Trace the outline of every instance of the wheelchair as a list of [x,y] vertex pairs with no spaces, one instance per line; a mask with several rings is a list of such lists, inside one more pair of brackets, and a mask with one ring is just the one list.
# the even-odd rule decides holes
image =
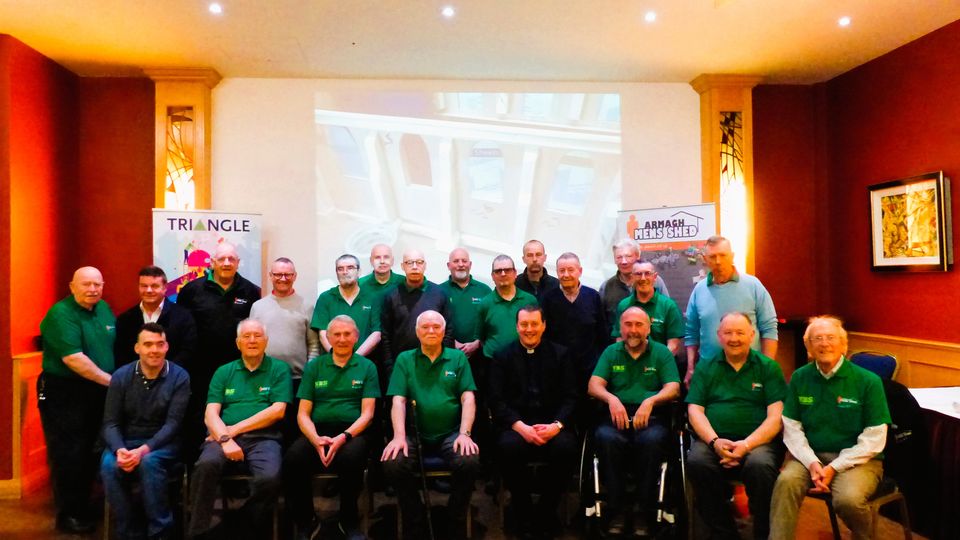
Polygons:
[[[680,402],[673,402],[654,409],[654,415],[669,418],[666,454],[666,459],[660,463],[657,477],[656,506],[652,522],[648,522],[648,536],[652,538],[675,539],[688,538],[690,517],[685,462],[685,454],[689,444],[688,436],[682,428],[685,423],[685,405]],[[607,504],[607,493],[602,483],[600,458],[597,453],[594,428],[584,430],[579,471],[579,497],[586,536],[590,538],[606,538],[605,526],[608,511]],[[633,479],[627,490],[628,499],[635,501],[638,479]],[[609,413],[605,407],[598,407],[597,415]]]

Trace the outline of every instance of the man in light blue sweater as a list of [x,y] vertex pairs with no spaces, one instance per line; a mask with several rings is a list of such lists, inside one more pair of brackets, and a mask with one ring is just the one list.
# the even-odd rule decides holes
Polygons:
[[762,283],[755,276],[738,272],[733,263],[733,254],[729,240],[721,236],[712,236],[706,242],[704,248],[704,258],[709,269],[708,275],[695,286],[688,303],[686,313],[685,342],[687,357],[687,371],[683,382],[688,385],[698,361],[712,359],[722,352],[717,337],[717,330],[722,317],[729,312],[741,312],[747,314],[756,331],[751,348],[770,358],[776,358],[778,330],[776,313],[772,299]]

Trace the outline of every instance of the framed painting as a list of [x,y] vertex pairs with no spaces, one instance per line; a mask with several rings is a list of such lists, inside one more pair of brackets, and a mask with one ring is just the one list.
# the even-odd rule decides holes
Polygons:
[[953,260],[949,178],[945,178],[942,171],[938,171],[904,179],[869,186],[872,251],[872,271],[947,271]]

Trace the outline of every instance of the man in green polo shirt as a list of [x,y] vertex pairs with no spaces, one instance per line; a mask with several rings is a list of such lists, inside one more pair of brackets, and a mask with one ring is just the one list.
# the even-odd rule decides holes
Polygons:
[[479,348],[480,344],[477,340],[477,326],[479,311],[479,305],[483,298],[492,292],[488,285],[473,278],[471,274],[472,262],[468,251],[463,248],[456,248],[449,253],[447,265],[450,275],[449,280],[438,285],[448,297],[451,309],[451,318],[453,322],[455,346],[470,359]]
[[784,442],[791,455],[779,476],[774,489],[771,514],[771,539],[794,539],[800,506],[808,491],[815,493],[832,493],[832,503],[837,513],[852,531],[855,539],[870,539],[872,531],[872,516],[866,501],[875,491],[883,475],[882,454],[887,439],[887,425],[891,420],[881,379],[873,373],[854,364],[845,358],[847,350],[847,334],[840,320],[834,317],[823,316],[812,318],[803,337],[808,354],[814,361],[796,370],[792,376],[783,412]]
[[452,348],[446,348],[442,345],[446,323],[437,311],[425,311],[416,318],[416,333],[421,347],[400,353],[394,366],[387,394],[392,396],[392,418],[394,437],[385,448],[381,458],[385,475],[396,487],[404,521],[404,530],[408,538],[425,538],[424,506],[417,492],[418,459],[415,438],[407,435],[407,400],[412,401],[417,421],[415,426],[422,446],[423,456],[438,456],[453,473],[448,504],[453,523],[450,530],[452,536],[461,537],[465,531],[466,518],[475,479],[479,470],[478,448],[471,435],[476,409],[474,398],[475,385],[468,361],[462,352]]
[[[683,318],[677,305],[672,299],[656,291],[654,287],[658,274],[652,263],[639,261],[633,264],[632,275],[634,282],[634,294],[630,295],[620,302],[617,307],[617,320],[626,309],[632,306],[641,307],[651,319],[650,339],[665,345],[675,357],[681,350],[684,331]],[[620,325],[614,320],[612,334],[613,338],[621,338]]]
[[285,453],[283,468],[286,506],[296,526],[296,540],[310,540],[319,525],[313,507],[312,474],[318,472],[334,472],[339,476],[340,498],[340,525],[348,540],[361,538],[357,500],[363,485],[363,475],[368,453],[367,430],[374,416],[375,404],[380,392],[376,367],[371,361],[354,352],[359,334],[356,323],[348,315],[336,315],[324,330],[332,350],[308,363],[304,370],[302,383],[297,394],[299,401],[298,420],[302,434]]
[[[517,313],[522,306],[539,304],[535,296],[516,287],[517,273],[513,259],[502,253],[493,259],[491,275],[496,289],[483,298],[479,306],[477,326],[477,336],[482,348],[483,355],[489,359],[500,349],[518,338],[515,321]],[[482,379],[483,373],[478,372],[477,377]]]
[[38,406],[46,443],[57,515],[56,527],[63,532],[75,534],[90,533],[94,528],[89,506],[91,488],[98,469],[98,462],[93,450],[99,436],[106,393],[114,367],[115,319],[108,305],[102,299],[104,281],[100,271],[92,267],[82,267],[75,272],[69,286],[71,294],[52,306],[40,324],[43,347],[42,372],[38,381]]
[[666,452],[665,445],[669,432],[669,413],[656,408],[678,398],[680,394],[679,378],[673,356],[666,346],[650,338],[650,317],[641,307],[627,307],[620,317],[620,333],[623,339],[607,347],[601,355],[589,383],[588,394],[607,405],[610,413],[596,430],[596,440],[601,476],[607,489],[609,506],[607,531],[610,536],[621,535],[628,526],[628,514],[633,505],[625,503],[626,481],[624,472],[632,470],[636,475],[641,513],[633,517],[631,529],[640,534],[646,534],[647,521],[654,507],[657,472]]
[[717,333],[722,352],[710,361],[701,363],[694,373],[687,398],[689,422],[696,434],[688,454],[687,470],[696,494],[697,509],[713,538],[739,538],[729,503],[732,493],[731,479],[739,478],[743,481],[748,495],[750,512],[753,517],[753,537],[764,540],[769,534],[770,501],[783,456],[782,445],[778,437],[781,425],[781,415],[787,391],[782,372],[777,362],[750,348],[756,333],[748,314],[733,311],[722,316]]
[[369,259],[372,266],[372,272],[359,280],[359,284],[361,288],[375,294],[378,299],[382,302],[383,296],[393,287],[404,282],[405,278],[402,274],[398,274],[392,271],[392,266],[394,262],[394,258],[391,247],[385,244],[376,244],[371,250]]
[[310,326],[319,332],[321,344],[328,353],[333,349],[326,333],[326,328],[332,319],[339,315],[347,315],[354,321],[359,333],[356,349],[358,355],[367,357],[379,343],[381,338],[380,317],[381,300],[372,290],[359,286],[358,279],[360,266],[359,259],[351,254],[343,254],[335,260],[335,268],[339,285],[324,292],[317,299]]
[[188,538],[206,538],[218,534],[211,528],[214,507],[220,488],[222,473],[237,472],[247,473],[252,476],[250,495],[241,514],[252,521],[245,530],[262,532],[280,489],[281,435],[279,421],[283,418],[286,406],[293,399],[290,369],[287,364],[265,354],[268,340],[264,324],[254,319],[245,319],[238,324],[236,344],[241,357],[218,368],[211,379],[205,413],[205,422],[209,433],[194,468],[190,484],[191,517],[188,532]]

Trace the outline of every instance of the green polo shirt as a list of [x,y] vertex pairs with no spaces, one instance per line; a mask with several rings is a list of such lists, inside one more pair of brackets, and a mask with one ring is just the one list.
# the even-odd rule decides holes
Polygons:
[[751,434],[766,418],[766,406],[785,399],[788,393],[781,367],[773,360],[752,349],[747,360],[738,372],[723,358],[723,353],[707,362],[699,362],[692,378],[686,402],[703,406],[710,424],[720,437],[739,440]]
[[382,301],[376,294],[362,287],[360,289],[352,304],[348,304],[341,294],[339,286],[335,286],[320,295],[316,302],[310,327],[318,331],[325,330],[332,319],[339,315],[346,315],[352,318],[358,327],[359,337],[355,346],[355,350],[369,337],[371,333],[380,331],[380,312]]
[[667,347],[660,343],[648,340],[648,345],[645,351],[635,359],[628,353],[623,342],[617,342],[607,347],[599,358],[593,374],[607,381],[607,390],[615,395],[622,403],[639,405],[646,399],[658,393],[667,383],[680,381],[674,357]]
[[891,419],[881,379],[875,374],[844,359],[834,375],[828,379],[821,374],[814,363],[807,364],[794,372],[791,378],[783,416],[801,422],[807,441],[815,452],[837,453],[856,444],[858,437],[865,428],[890,423]]
[[513,298],[508,301],[503,299],[496,290],[484,297],[479,306],[476,336],[483,344],[483,353],[486,357],[490,358],[504,346],[518,338],[516,327],[517,312],[524,306],[531,304],[538,305],[536,297],[516,287],[516,292]]
[[422,440],[433,443],[441,441],[450,434],[459,430],[461,415],[461,395],[467,391],[475,391],[476,387],[467,358],[461,351],[445,347],[441,355],[433,362],[418,348],[402,352],[397,358],[389,384],[387,394],[391,396],[398,395],[417,401],[417,411],[418,427]]
[[667,345],[667,340],[675,338],[684,338],[684,325],[681,313],[675,302],[670,298],[655,291],[649,302],[643,303],[639,301],[634,293],[623,299],[617,306],[616,317],[613,322],[611,335],[615,338],[620,337],[620,316],[629,308],[635,306],[640,307],[650,317],[651,325],[650,338],[659,343]]
[[315,424],[324,423],[352,423],[360,416],[362,398],[380,398],[380,393],[377,370],[374,364],[365,357],[354,354],[342,368],[334,362],[332,353],[326,353],[312,360],[305,366],[297,397],[313,403],[311,418]]
[[492,289],[483,283],[474,279],[471,274],[467,287],[461,287],[450,278],[439,285],[449,299],[454,331],[454,339],[461,343],[468,343],[477,339],[477,326],[479,318],[479,306],[483,298],[491,293]]
[[209,386],[207,403],[221,403],[221,420],[228,426],[248,418],[278,402],[292,403],[292,385],[290,368],[286,363],[266,355],[258,368],[252,371],[246,368],[241,358],[221,366],[215,371]]
[[378,282],[372,272],[364,277],[360,278],[358,282],[361,290],[365,289],[370,293],[372,293],[377,300],[378,304],[382,305],[383,299],[388,291],[395,286],[404,283],[406,280],[405,275],[396,273],[391,270],[390,277],[386,283],[382,284]]
[[40,328],[43,344],[42,369],[44,373],[63,377],[82,378],[63,363],[63,357],[82,352],[92,360],[101,370],[111,374],[114,370],[114,354],[113,350],[116,331],[116,320],[105,300],[100,300],[91,311],[79,305],[71,294],[51,307],[40,324]]

